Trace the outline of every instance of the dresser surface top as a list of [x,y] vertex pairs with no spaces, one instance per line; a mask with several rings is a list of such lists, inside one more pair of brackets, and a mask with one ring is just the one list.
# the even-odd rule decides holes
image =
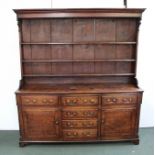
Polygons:
[[132,92],[142,92],[142,90],[134,85],[132,84],[80,84],[60,84],[58,85],[33,85],[25,86],[21,89],[16,92],[19,93],[50,93],[54,94],[61,93],[65,94],[66,93],[82,93],[80,94],[88,93],[86,94],[93,93],[109,93]]

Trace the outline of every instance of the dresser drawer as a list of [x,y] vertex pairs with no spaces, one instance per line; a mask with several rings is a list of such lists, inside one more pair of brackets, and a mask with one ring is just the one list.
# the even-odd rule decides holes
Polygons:
[[98,114],[98,110],[96,109],[64,109],[62,113],[63,119],[78,119],[93,118],[97,118]]
[[63,120],[62,123],[63,128],[67,129],[70,128],[97,128],[97,120]]
[[63,130],[63,136],[65,140],[76,139],[74,140],[78,139],[76,140],[81,139],[91,139],[95,138],[93,139],[97,138],[97,129],[82,129],[84,130],[81,129],[79,130]]
[[26,96],[21,96],[21,99],[22,105],[49,105],[54,106],[58,105],[58,98],[57,96],[43,95],[24,95]]
[[106,105],[122,104],[125,104],[123,105],[128,104],[132,104],[137,102],[137,95],[135,94],[110,94],[102,96],[102,104],[103,106]]
[[99,104],[98,100],[98,96],[64,96],[66,97],[62,97],[62,104],[65,106],[95,106]]

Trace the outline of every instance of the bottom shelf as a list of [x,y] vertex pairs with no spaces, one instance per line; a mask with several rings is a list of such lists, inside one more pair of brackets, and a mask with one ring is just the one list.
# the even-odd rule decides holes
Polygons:
[[119,73],[117,74],[52,74],[54,75],[50,74],[25,74],[22,76],[27,77],[78,77],[76,76],[88,77],[95,76],[93,77],[98,76],[135,76],[135,73]]

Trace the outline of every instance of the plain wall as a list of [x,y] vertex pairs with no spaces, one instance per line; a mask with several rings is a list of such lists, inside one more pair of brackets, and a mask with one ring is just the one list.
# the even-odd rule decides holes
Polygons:
[[[51,6],[55,8],[72,8],[70,7],[78,8],[82,7],[86,8],[95,7],[123,7],[123,0],[80,0],[76,1],[72,0],[53,0],[51,4],[51,0],[6,0],[0,2],[0,49],[0,130],[14,130],[18,129],[18,119],[17,110],[14,93],[17,89],[19,85],[20,75],[20,63],[19,50],[18,29],[16,20],[16,16],[12,9],[17,8],[51,8]],[[155,59],[154,48],[155,24],[154,20],[155,10],[153,7],[154,0],[128,0],[128,7],[143,8],[147,8],[143,15],[143,18],[141,24],[139,38],[139,50],[138,61],[137,76],[139,83],[139,85],[144,91],[143,101],[142,104],[140,122],[140,127],[149,127],[154,126],[153,116],[155,87]]]

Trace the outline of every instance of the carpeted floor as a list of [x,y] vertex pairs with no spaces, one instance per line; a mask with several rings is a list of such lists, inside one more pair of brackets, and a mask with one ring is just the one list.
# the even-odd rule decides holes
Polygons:
[[73,144],[75,145],[64,144],[58,145],[60,144],[37,145],[29,145],[21,149],[18,145],[18,137],[19,139],[18,131],[0,131],[0,155],[153,155],[154,153],[154,139],[153,141],[154,133],[154,129],[152,128],[143,128],[141,129],[140,130],[140,144],[138,145],[133,145],[133,144],[129,142],[121,143],[114,143],[84,144]]

